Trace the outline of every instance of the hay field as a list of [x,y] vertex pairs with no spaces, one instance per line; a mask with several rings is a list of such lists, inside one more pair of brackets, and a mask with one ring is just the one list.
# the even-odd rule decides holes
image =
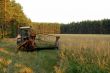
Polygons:
[[55,67],[55,69],[56,73],[110,73],[110,35],[98,35],[86,34],[88,35],[82,34],[56,34],[59,35],[61,37],[60,42],[60,49],[61,49],[59,54],[60,58],[59,65]]
[[95,49],[95,48],[99,49],[100,48],[101,49],[110,48],[110,35],[99,35],[85,34],[56,34],[59,35],[61,37],[60,40],[60,47],[63,48],[91,48]]

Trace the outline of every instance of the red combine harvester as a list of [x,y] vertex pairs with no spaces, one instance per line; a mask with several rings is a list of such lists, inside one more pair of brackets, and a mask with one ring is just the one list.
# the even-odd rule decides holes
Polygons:
[[58,36],[51,35],[47,34],[36,34],[31,27],[27,26],[23,27],[21,27],[19,28],[19,32],[17,38],[17,51],[22,50],[30,51],[33,50],[42,49],[46,49],[47,47],[47,49],[51,48],[56,49],[54,48],[58,49],[59,47],[59,41],[60,37]]

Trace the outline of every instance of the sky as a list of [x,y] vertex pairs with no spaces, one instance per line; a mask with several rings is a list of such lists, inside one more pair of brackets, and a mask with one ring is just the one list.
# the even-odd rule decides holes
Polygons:
[[25,14],[29,18],[34,22],[50,22],[65,23],[76,22],[87,20],[95,20],[108,19],[106,18],[110,19],[110,0],[16,0],[17,3],[20,3],[23,8],[23,10]]

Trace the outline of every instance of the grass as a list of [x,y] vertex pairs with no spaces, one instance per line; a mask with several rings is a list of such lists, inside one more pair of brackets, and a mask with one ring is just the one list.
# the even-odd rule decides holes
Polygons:
[[[58,51],[59,50],[45,50],[30,52],[21,52],[15,53],[15,47],[16,49],[15,45],[16,47],[16,42],[10,39],[11,40],[7,39],[3,39],[5,40],[1,40],[0,43],[0,47],[4,48],[4,49],[10,53],[14,53],[11,55],[12,54],[8,54],[4,52],[0,52],[0,58],[4,58],[2,59],[4,60],[0,61],[0,73],[6,73],[4,72],[11,73],[25,73],[23,72],[28,73],[53,73],[54,71],[54,66],[56,65],[57,61],[58,53],[57,55]],[[8,63],[7,65],[8,61],[12,62],[9,64]],[[5,61],[6,63],[6,64],[4,63]]]
[[[31,53],[24,52],[20,52],[14,57],[13,58],[14,64],[18,64],[25,65],[27,67],[31,68],[32,69],[34,73],[51,73],[53,70],[53,66],[57,65],[56,64],[57,59],[56,56],[57,51],[53,51],[52,49],[52,51],[48,51],[48,49],[46,52],[46,50],[44,51],[41,52],[41,51],[37,53],[38,52],[29,52]],[[14,70],[14,65],[12,69],[11,67],[12,70],[10,71]],[[15,71],[17,71],[16,68]]]

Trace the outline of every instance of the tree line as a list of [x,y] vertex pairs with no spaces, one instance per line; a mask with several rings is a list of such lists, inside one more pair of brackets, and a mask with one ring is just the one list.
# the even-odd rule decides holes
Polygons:
[[61,27],[61,33],[64,34],[110,34],[110,19],[104,19],[102,20],[98,20],[90,21],[90,20],[78,22],[74,22],[66,24],[62,24]]
[[36,33],[39,34],[59,34],[60,32],[60,24],[58,23],[43,23],[33,22],[33,25],[32,26]]

